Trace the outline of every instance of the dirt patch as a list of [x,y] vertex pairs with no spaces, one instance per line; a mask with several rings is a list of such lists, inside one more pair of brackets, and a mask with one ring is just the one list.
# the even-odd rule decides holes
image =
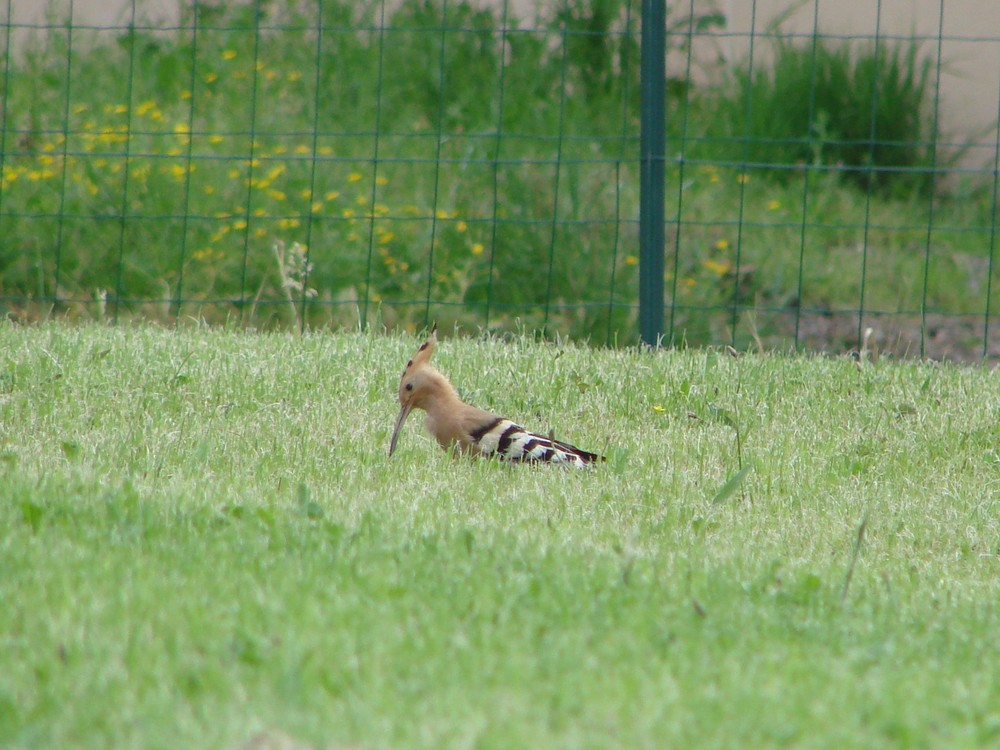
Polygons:
[[860,321],[857,313],[802,313],[797,316],[793,311],[781,314],[776,326],[783,336],[798,344],[799,349],[837,353],[857,351],[862,347],[866,330],[871,329],[867,346],[869,351],[902,359],[920,358],[951,361],[1000,363],[1000,316],[990,316],[988,326],[985,315],[950,315],[929,312],[923,318],[918,314],[865,314]]

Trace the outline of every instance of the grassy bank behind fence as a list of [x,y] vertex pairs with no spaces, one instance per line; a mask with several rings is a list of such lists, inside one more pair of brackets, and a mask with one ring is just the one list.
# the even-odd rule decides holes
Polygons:
[[[6,313],[32,320],[59,313],[75,317],[236,320],[257,326],[386,324],[414,329],[433,321],[499,330],[543,328],[600,343],[635,341],[638,278],[638,4],[572,3],[521,19],[506,6],[480,10],[465,2],[397,4],[324,2],[311,7],[279,3],[188,9],[177,28],[91,28],[57,24],[33,31],[32,42],[7,50],[2,73],[3,123],[0,141],[0,299]],[[671,68],[668,107],[668,226],[665,329],[671,341],[793,344],[840,350],[859,345],[864,329],[873,325],[881,345],[902,352],[974,357],[997,353],[987,332],[1000,302],[994,266],[996,217],[992,177],[947,174],[947,149],[933,150],[932,64],[921,44],[883,43],[881,58],[859,42],[828,41],[817,47],[778,39],[773,73],[763,61],[755,71]],[[725,18],[707,11],[689,17],[672,8],[667,42],[674,60],[723,31]],[[863,133],[836,113],[874,110],[872,80],[879,80],[877,121]],[[802,78],[806,58],[821,63],[815,76]],[[878,149],[873,133],[896,145]],[[772,117],[777,101],[787,116]]]
[[262,335],[193,329],[168,332],[153,327],[21,327],[0,325],[0,528],[0,737],[5,748],[236,748],[283,742],[295,748],[622,747],[984,747],[1000,738],[998,653],[1000,446],[998,370],[864,360],[591,349],[526,340],[443,340],[436,360],[469,400],[609,456],[595,471],[578,472],[451,459],[411,419],[394,459],[386,459],[400,369],[420,339],[369,334]]

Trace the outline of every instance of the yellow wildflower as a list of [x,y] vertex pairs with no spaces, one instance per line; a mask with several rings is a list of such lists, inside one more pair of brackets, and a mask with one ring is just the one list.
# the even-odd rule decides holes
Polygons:
[[704,267],[720,276],[724,275],[729,271],[731,266],[728,262],[719,262],[712,259],[705,259],[701,261]]

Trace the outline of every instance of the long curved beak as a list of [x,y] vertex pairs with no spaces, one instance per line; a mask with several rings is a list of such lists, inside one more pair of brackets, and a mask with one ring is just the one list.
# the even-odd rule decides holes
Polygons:
[[402,406],[397,418],[392,436],[389,449],[389,456],[391,457],[395,450],[397,445],[399,435],[402,427],[408,415],[412,409],[412,404]]

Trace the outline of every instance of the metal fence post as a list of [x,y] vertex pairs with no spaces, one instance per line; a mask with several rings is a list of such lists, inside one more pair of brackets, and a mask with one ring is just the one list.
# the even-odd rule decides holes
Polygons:
[[641,53],[640,211],[639,224],[639,309],[640,337],[644,344],[657,347],[663,335],[664,301],[665,191],[665,51],[666,0],[642,0]]

